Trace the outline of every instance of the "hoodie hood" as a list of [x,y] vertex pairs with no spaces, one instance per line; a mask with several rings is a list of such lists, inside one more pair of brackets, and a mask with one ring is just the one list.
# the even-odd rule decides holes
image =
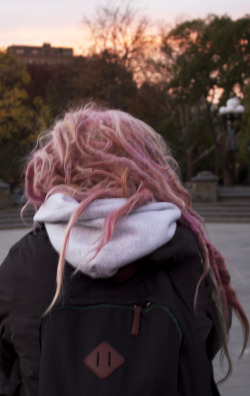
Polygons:
[[[116,225],[112,236],[108,243],[95,255],[95,251],[100,241],[105,220],[111,213],[120,209],[127,201],[125,198],[110,198],[108,199],[99,199],[92,202],[82,214],[77,222],[72,228],[70,234],[65,257],[68,263],[85,274],[93,278],[107,278],[112,276],[122,267],[151,253],[172,239],[176,230],[176,221],[180,218],[181,213],[178,207],[171,203],[154,201],[134,210],[127,216],[119,220]],[[44,223],[51,243],[56,251],[60,253],[63,243],[66,228],[69,220],[74,211],[79,207],[79,203],[73,197],[58,193],[49,197],[39,209],[34,218],[34,222]]]

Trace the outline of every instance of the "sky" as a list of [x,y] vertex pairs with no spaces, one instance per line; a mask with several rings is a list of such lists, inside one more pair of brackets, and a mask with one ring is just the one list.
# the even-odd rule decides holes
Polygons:
[[[38,1],[34,0],[0,0],[0,50],[11,45],[41,45],[45,42],[55,46],[73,47],[76,54],[81,54],[85,45],[86,37],[83,30],[82,21],[84,16],[91,18],[95,13],[97,8],[111,2],[111,0],[42,0]],[[172,26],[178,21],[200,17],[202,18],[211,13],[222,15],[226,14],[236,19],[250,13],[250,0],[211,0],[207,1],[195,0],[128,0],[133,6],[136,5],[147,16],[158,24],[163,23]],[[124,0],[116,0],[118,4]]]

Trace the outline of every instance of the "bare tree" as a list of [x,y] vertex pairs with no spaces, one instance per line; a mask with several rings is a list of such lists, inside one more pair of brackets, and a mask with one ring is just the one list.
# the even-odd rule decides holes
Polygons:
[[152,52],[155,40],[152,24],[149,20],[139,9],[132,6],[130,2],[126,1],[123,2],[113,1],[106,6],[101,6],[97,7],[95,15],[91,18],[85,16],[83,20],[83,25],[89,34],[91,43],[90,50],[90,54],[99,54],[107,52],[107,51],[116,55],[122,65],[132,71],[135,75],[142,74],[145,67],[145,61]]

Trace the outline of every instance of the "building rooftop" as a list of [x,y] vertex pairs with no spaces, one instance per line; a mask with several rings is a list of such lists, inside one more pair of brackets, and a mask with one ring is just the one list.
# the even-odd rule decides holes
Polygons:
[[46,63],[50,64],[63,63],[67,63],[72,60],[73,56],[73,48],[57,47],[52,47],[50,43],[44,43],[43,46],[38,46],[16,45],[12,45],[7,48],[7,53],[18,57],[25,63]]

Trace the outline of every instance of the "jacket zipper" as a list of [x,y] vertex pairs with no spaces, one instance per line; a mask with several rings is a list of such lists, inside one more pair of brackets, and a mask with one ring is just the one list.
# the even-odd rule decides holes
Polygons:
[[[168,308],[162,305],[156,304],[149,301],[146,301],[144,304],[140,305],[135,304],[134,306],[119,305],[113,304],[103,304],[92,306],[92,308],[97,308],[101,306],[110,307],[114,306],[126,309],[127,308],[133,310],[133,316],[131,330],[131,335],[138,336],[139,336],[142,309],[146,309],[146,312],[148,312],[152,309],[157,307],[161,308],[165,311],[167,311],[173,321],[174,322],[180,337],[181,338],[182,338],[182,334],[178,321]],[[90,309],[90,306],[72,306],[67,305],[63,306],[57,306],[53,308],[52,307],[52,311],[57,310],[66,309],[64,308],[69,308],[77,310],[81,310]],[[47,315],[43,318],[41,326],[41,334],[43,331],[44,322],[47,316],[51,314],[51,310]]]

